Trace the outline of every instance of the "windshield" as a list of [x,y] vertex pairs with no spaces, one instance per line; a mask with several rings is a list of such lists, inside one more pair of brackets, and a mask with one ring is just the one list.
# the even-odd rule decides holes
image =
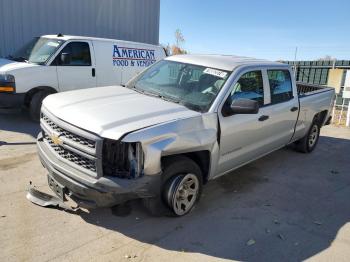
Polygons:
[[181,104],[193,110],[201,112],[207,112],[222,87],[229,76],[229,72],[225,71],[201,66],[164,60],[162,60],[149,68],[136,79],[128,84],[128,87],[145,94],[157,96],[165,100],[167,100]]
[[36,37],[13,54],[8,57],[9,59],[20,62],[26,62],[38,64],[45,64],[47,61],[56,51],[62,44],[64,41],[62,40],[43,38]]

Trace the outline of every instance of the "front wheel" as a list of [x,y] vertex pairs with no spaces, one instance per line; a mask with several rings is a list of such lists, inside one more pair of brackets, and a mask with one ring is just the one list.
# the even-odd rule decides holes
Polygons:
[[168,178],[165,183],[163,189],[163,199],[165,203],[172,211],[175,216],[182,216],[190,212],[193,208],[199,199],[201,194],[202,188],[202,175],[201,170],[197,164],[189,158],[185,157],[178,157],[171,159],[174,161],[165,168],[163,175]]
[[314,121],[311,126],[306,136],[300,140],[296,142],[296,146],[297,150],[304,153],[308,153],[312,152],[315,148],[318,142],[320,133],[320,125],[316,122]]
[[29,110],[31,119],[38,122],[40,119],[40,111],[44,98],[50,94],[49,92],[44,91],[40,91],[36,93],[35,93],[32,98],[30,102]]

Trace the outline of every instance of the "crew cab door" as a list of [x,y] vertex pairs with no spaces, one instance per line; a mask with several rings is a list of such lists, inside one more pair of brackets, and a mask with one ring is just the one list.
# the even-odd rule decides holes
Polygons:
[[96,87],[96,79],[95,62],[93,50],[93,47],[90,41],[71,41],[66,44],[61,50],[56,57],[54,61],[56,66],[58,82],[60,91],[66,91],[79,89],[86,88]]
[[223,173],[238,167],[248,162],[260,157],[289,143],[294,133],[294,129],[298,116],[298,99],[289,70],[285,68],[280,69],[278,68],[262,68],[264,69],[245,72],[242,73],[233,84],[226,99],[225,103],[238,98],[246,98],[258,101],[260,106],[258,114],[239,114],[227,116],[223,116],[222,112],[219,112],[219,117],[221,132],[219,166],[218,164],[219,174]]
[[270,95],[270,104],[267,106],[271,109],[270,116],[270,121],[269,123],[271,131],[271,135],[269,139],[269,145],[272,150],[283,146],[289,143],[294,133],[295,126],[298,118],[299,108],[299,103],[296,88],[292,88],[295,84],[292,79],[291,73],[289,69],[273,68],[267,69],[267,73]]
[[[259,69],[243,71],[233,83],[224,102],[218,113],[220,124],[221,135],[220,140],[220,153],[218,167],[218,174],[222,174],[262,155],[270,150],[268,146],[268,141],[272,134],[269,126],[271,109],[265,105],[269,104],[269,86],[267,82],[266,70]],[[229,105],[232,101],[239,98],[243,98],[259,101],[259,112],[256,114],[236,114],[223,116],[224,107]]]

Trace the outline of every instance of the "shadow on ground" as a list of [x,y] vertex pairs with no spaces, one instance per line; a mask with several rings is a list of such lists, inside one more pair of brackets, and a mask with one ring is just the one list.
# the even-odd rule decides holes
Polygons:
[[158,246],[162,249],[205,254],[213,257],[240,260],[259,261],[297,261],[309,258],[328,248],[340,229],[350,221],[349,197],[350,193],[350,178],[348,174],[350,166],[348,159],[350,152],[350,140],[322,137],[317,149],[311,154],[296,153],[290,149],[283,149],[263,158],[209,183],[204,189],[204,194],[196,209],[188,215],[182,218],[154,217],[149,216],[138,202],[130,204],[131,209],[129,215],[116,216],[107,208],[79,214],[86,222],[118,232],[141,242]]
[[[40,126],[39,123],[32,121],[29,116],[28,112],[19,110],[2,110],[4,109],[0,110],[0,130],[5,131],[9,131],[13,132],[26,134],[31,136],[34,138],[36,138],[40,130]],[[17,144],[15,145],[28,144],[19,142],[15,143],[9,143],[6,141],[2,141],[0,136],[0,145],[5,144]]]
[[[317,149],[311,154],[301,154],[289,149],[280,150],[207,184],[204,189],[202,198],[198,205],[190,214],[181,218],[151,217],[138,202],[134,202],[117,214],[109,209],[101,209],[88,212],[77,212],[86,222],[100,227],[119,232],[128,237],[144,243],[151,244],[170,251],[182,251],[207,255],[216,258],[256,261],[298,261],[312,257],[328,248],[341,228],[350,221],[349,197],[350,193],[349,159],[350,151],[350,140],[323,136],[320,140]],[[0,114],[0,130],[4,130],[28,134],[34,138],[39,131],[39,125],[30,121],[26,114]]]

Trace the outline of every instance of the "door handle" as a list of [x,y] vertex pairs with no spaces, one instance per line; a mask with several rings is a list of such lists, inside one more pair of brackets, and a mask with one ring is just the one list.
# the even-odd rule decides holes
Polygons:
[[269,117],[268,115],[267,115],[263,115],[259,117],[258,120],[260,121],[264,121],[270,118]]
[[96,75],[95,68],[92,68],[92,77],[96,77],[94,76]]
[[300,108],[296,107],[293,107],[289,110],[292,112],[296,111]]

